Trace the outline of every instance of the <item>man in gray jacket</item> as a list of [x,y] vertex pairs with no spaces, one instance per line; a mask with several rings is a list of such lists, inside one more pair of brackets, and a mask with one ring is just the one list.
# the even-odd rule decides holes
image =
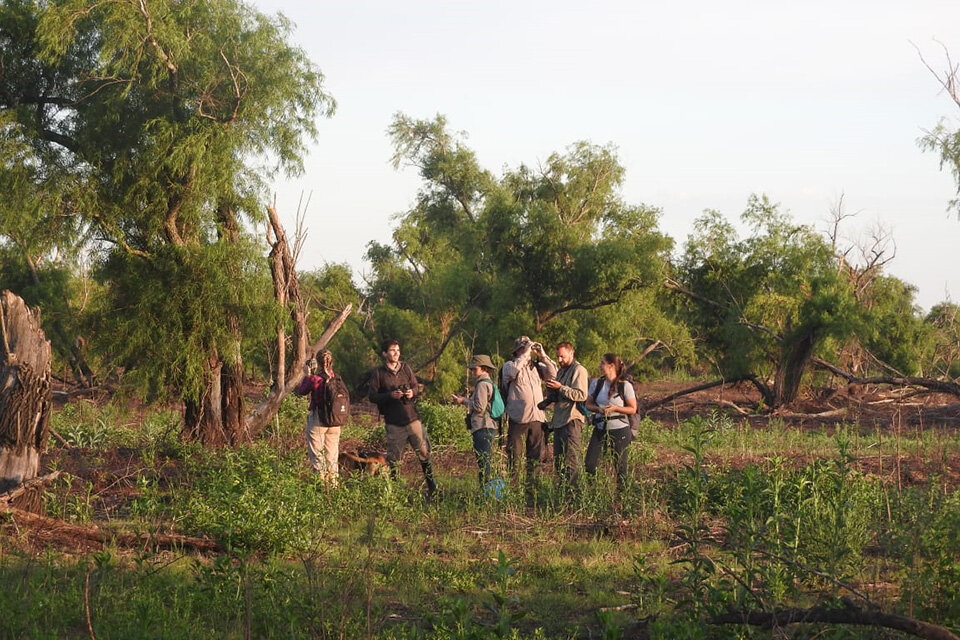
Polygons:
[[557,358],[560,368],[555,379],[546,382],[546,386],[556,393],[552,423],[552,429],[554,433],[554,462],[558,477],[562,479],[568,489],[576,490],[579,485],[579,479],[581,464],[581,435],[585,417],[576,404],[586,401],[588,393],[589,374],[585,368],[575,360],[575,351],[571,342],[560,342],[557,347]]
[[544,451],[545,437],[544,427],[545,413],[537,405],[543,401],[542,380],[552,380],[557,374],[557,366],[544,352],[543,347],[526,336],[520,336],[514,343],[513,359],[504,364],[501,375],[501,384],[506,391],[505,403],[508,419],[507,450],[509,471],[514,482],[519,480],[518,458],[525,448],[527,486],[531,487]]

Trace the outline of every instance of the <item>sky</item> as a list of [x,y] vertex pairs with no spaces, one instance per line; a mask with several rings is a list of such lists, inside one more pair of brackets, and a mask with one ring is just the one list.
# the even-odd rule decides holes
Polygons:
[[947,69],[944,45],[960,61],[960,2],[871,0],[614,2],[439,1],[310,3],[291,0],[256,0],[252,5],[266,14],[282,13],[296,25],[291,38],[326,75],[326,88],[339,103],[334,117],[321,121],[302,176],[274,183],[277,207],[291,232],[299,202],[309,200],[305,215],[307,237],[298,266],[308,270],[329,263],[348,263],[359,276],[370,270],[362,259],[369,241],[389,242],[396,216],[411,208],[422,182],[412,168],[393,169],[386,131],[395,112],[422,119],[444,114],[452,130],[464,131],[482,166],[496,172],[523,164],[534,165],[578,140],[615,145],[626,172],[622,195],[627,202],[660,208],[660,228],[681,247],[704,209],[716,209],[736,221],[751,194],[765,194],[800,222],[824,230],[842,197],[844,213],[843,240],[855,244],[879,226],[894,238],[888,272],[918,287],[917,302],[924,310],[943,300],[960,301],[960,272],[954,266],[960,239],[960,218],[946,207],[957,191],[952,175],[940,169],[938,155],[920,150],[916,141],[943,118],[960,129],[960,112],[919,58],[921,53],[935,70]]

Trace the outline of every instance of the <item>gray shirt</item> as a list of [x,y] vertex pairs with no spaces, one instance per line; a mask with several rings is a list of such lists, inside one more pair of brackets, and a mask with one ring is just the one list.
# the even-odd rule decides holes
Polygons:
[[532,361],[528,351],[518,357],[505,363],[501,375],[501,382],[507,390],[507,396],[504,400],[509,419],[518,423],[545,422],[545,413],[536,406],[543,400],[542,379],[553,379],[557,373],[557,366],[546,354],[537,362]]
[[468,403],[468,411],[471,433],[481,429],[496,429],[496,423],[490,415],[490,407],[492,402],[493,392],[493,381],[489,378],[482,378],[477,380],[475,387]]

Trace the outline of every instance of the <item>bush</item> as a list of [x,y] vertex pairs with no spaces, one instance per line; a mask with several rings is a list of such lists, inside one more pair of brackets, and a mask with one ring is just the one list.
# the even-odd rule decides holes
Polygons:
[[462,450],[466,450],[472,447],[471,435],[465,426],[465,408],[458,406],[438,404],[430,401],[423,400],[418,403],[418,410],[431,442],[435,446],[450,446]]

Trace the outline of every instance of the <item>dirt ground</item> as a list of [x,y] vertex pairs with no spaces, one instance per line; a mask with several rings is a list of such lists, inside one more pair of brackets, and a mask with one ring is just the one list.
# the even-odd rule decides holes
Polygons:
[[[839,423],[858,424],[869,433],[916,435],[921,431],[935,429],[946,436],[960,434],[960,406],[953,397],[936,394],[901,394],[880,388],[845,389],[840,391],[816,390],[807,394],[790,412],[755,415],[751,411],[760,404],[760,396],[752,386],[744,384],[698,392],[649,411],[645,414],[668,430],[693,416],[720,412],[730,416],[736,422],[758,429],[770,428],[771,420],[778,420],[782,428],[831,432]],[[101,548],[110,535],[112,522],[129,518],[131,501],[137,496],[136,477],[149,464],[136,449],[122,448],[93,452],[79,448],[66,449],[52,440],[49,451],[42,457],[44,469],[58,468],[64,473],[47,491],[56,494],[55,504],[66,504],[70,494],[78,495],[87,492],[95,496],[89,516],[93,524],[78,526],[59,520],[65,513],[48,513],[46,519],[34,520],[0,517],[0,534],[15,546],[35,552],[52,547],[68,553],[82,554]],[[955,452],[906,452],[896,455],[859,456],[851,463],[861,472],[900,486],[923,485],[935,478],[946,486],[960,486],[960,453]],[[637,473],[652,479],[691,460],[687,452],[659,447]],[[472,452],[441,449],[436,454],[439,475],[474,475],[477,467]],[[150,461],[161,484],[175,480],[182,472],[182,461],[158,456]],[[638,391],[641,401],[662,397],[685,387],[687,382],[653,382],[640,385]],[[737,468],[764,461],[764,456],[729,454],[707,460],[723,468]],[[806,451],[782,451],[777,455],[798,467],[811,463],[816,456]],[[402,471],[405,477],[419,479],[422,475],[414,457],[408,455]],[[371,449],[354,439],[341,442],[341,450],[368,455]],[[152,543],[145,538],[144,547]]]

